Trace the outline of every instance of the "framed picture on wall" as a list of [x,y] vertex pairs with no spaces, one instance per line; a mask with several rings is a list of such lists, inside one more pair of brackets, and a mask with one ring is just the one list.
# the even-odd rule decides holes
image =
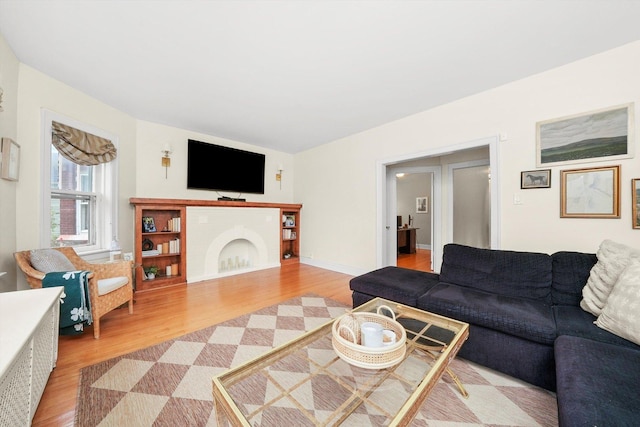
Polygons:
[[606,167],[566,170],[561,171],[561,218],[620,218],[620,165]]
[[632,181],[632,215],[633,225],[632,223],[634,229],[640,229],[640,178],[633,178]]
[[633,132],[634,114],[633,103],[622,105],[555,119],[543,121],[536,124],[537,144],[536,151],[538,167],[565,164],[590,162],[598,160],[614,160],[633,157]]
[[521,189],[546,188],[550,188],[551,184],[551,171],[549,168],[544,170],[539,170],[525,171],[521,172]]
[[18,181],[19,176],[20,147],[16,142],[9,138],[2,138],[0,142],[1,163],[0,166],[0,177],[7,180]]
[[416,213],[428,213],[428,199],[427,195],[422,197],[417,197],[416,200]]

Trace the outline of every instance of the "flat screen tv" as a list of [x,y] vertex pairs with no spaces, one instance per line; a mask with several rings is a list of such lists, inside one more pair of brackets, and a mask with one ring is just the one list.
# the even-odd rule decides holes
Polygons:
[[265,155],[261,154],[189,139],[188,144],[187,188],[242,193],[264,194],[265,162]]

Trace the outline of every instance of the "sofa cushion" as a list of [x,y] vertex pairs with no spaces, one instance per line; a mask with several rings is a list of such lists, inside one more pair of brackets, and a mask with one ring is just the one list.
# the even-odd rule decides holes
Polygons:
[[437,274],[396,267],[385,267],[380,269],[355,277],[350,280],[350,289],[361,293],[384,298],[393,301],[415,307],[418,297],[437,284],[439,280]]
[[71,263],[67,257],[58,250],[47,248],[49,249],[39,249],[30,251],[30,262],[33,268],[43,273],[60,272],[73,271],[78,269]]
[[640,258],[640,251],[619,243],[609,240],[605,240],[601,244],[597,252],[598,261],[593,267],[586,285],[583,289],[583,298],[580,304],[583,309],[597,316],[599,316],[615,283],[622,272],[633,258]]
[[597,261],[597,256],[593,254],[563,251],[552,254],[552,300],[553,304],[560,304],[578,306],[582,298],[582,290],[587,282],[592,268]]
[[447,244],[444,248],[440,277],[440,281],[507,296],[531,299],[551,303],[551,289],[552,269],[551,256],[547,254],[498,250],[483,249],[455,244]]
[[556,323],[557,333],[558,336],[565,335],[575,336],[589,339],[601,342],[623,346],[633,348],[640,350],[640,347],[630,341],[626,340],[595,325],[596,317],[577,306],[554,306],[553,311]]
[[634,260],[627,266],[618,279],[609,296],[606,304],[596,322],[597,326],[640,345],[640,260]]
[[556,365],[558,412],[560,426],[638,426],[640,399],[640,351],[581,338],[568,336],[559,336],[554,346]]
[[556,329],[551,306],[544,303],[527,299],[510,297],[471,289],[455,285],[440,283],[418,299],[418,308],[426,310],[462,321],[548,345],[552,345],[556,337]]

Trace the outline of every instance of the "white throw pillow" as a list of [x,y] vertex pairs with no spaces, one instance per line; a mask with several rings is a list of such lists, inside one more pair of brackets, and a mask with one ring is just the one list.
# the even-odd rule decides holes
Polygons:
[[30,260],[32,267],[39,271],[44,273],[73,271],[77,270],[67,257],[60,252],[54,249],[39,249],[30,251]]
[[623,272],[610,293],[607,303],[601,314],[596,321],[596,325],[608,331],[628,340],[640,345],[640,260],[633,260]]
[[583,298],[580,304],[582,309],[596,316],[599,316],[607,301],[608,296],[621,274],[633,259],[640,259],[640,250],[635,249],[619,243],[614,242],[610,240],[605,240],[601,244],[597,252],[598,261],[592,268],[586,284],[582,291]]

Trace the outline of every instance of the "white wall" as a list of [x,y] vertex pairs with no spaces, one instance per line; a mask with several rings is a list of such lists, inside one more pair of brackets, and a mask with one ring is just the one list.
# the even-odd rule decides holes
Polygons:
[[[563,219],[559,218],[560,202],[559,171],[563,169],[613,164],[608,161],[552,168],[552,189],[520,190],[520,171],[535,169],[535,122],[640,100],[640,84],[636,71],[640,68],[640,41],[574,63],[475,95],[297,154],[295,158],[297,172],[293,199],[304,204],[302,212],[301,253],[305,261],[318,265],[337,266],[345,271],[364,271],[376,268],[376,161],[460,144],[500,133],[506,134],[508,139],[499,145],[501,238],[500,246],[504,249],[539,251],[550,253],[559,250],[595,252],[601,241],[607,238],[637,247],[640,232],[631,229],[630,179],[640,176],[640,161],[631,159],[614,162],[622,165],[621,188],[621,219]],[[513,194],[519,194],[522,205],[512,204]],[[637,129],[640,114],[636,114],[635,125]],[[640,154],[635,137],[636,153]]]
[[[255,202],[291,203],[293,198],[293,183],[294,175],[293,156],[289,154],[230,140],[197,133],[186,130],[138,120],[137,124],[136,159],[136,197],[173,198],[216,200],[219,196],[218,192],[212,191],[187,189],[187,139],[193,139],[209,143],[261,153],[266,155],[265,164],[265,195],[244,194],[240,197]],[[161,166],[161,151],[165,144],[169,144],[172,150],[171,157],[171,166],[167,171],[167,175],[165,179],[165,168]],[[282,189],[275,177],[279,164],[284,168],[282,175]],[[221,192],[221,196],[238,197],[237,193]]]
[[[0,278],[0,292],[16,290],[17,271],[13,254],[16,250],[16,211],[15,207],[18,182],[0,179],[0,271],[8,273]],[[0,137],[10,138],[19,143],[17,136],[17,105],[19,62],[14,54],[0,34],[0,87],[3,91],[2,106],[4,111],[0,113]],[[19,171],[22,178],[27,172],[24,167]]]
[[[18,96],[18,141],[21,146],[21,169],[16,198],[17,251],[38,248],[40,244],[40,217],[49,213],[42,211],[41,202],[41,112],[44,108],[107,131],[119,136],[118,157],[119,183],[119,196],[118,235],[123,251],[130,252],[133,248],[133,209],[129,204],[129,198],[134,196],[136,159],[136,120],[131,117],[21,63]],[[26,282],[21,273],[18,277],[18,289],[27,288]]]

